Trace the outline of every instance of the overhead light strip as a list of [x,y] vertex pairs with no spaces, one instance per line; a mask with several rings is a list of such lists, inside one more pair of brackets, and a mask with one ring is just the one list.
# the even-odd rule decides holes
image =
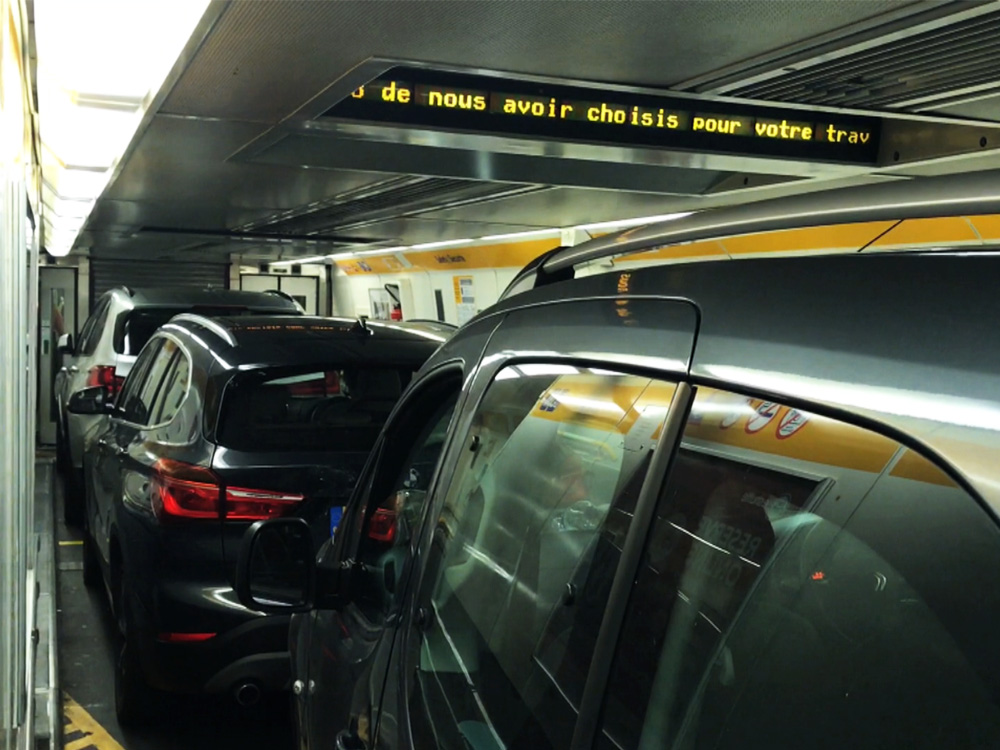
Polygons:
[[556,228],[482,236],[483,237],[442,241],[361,251],[347,251],[321,256],[275,261],[268,265],[274,266],[299,265],[321,261],[343,259],[373,255],[386,255],[399,252],[420,251],[461,245],[472,246],[510,240],[521,241],[551,237],[560,237],[563,231],[581,230],[583,231],[624,229],[679,219],[690,215],[694,212],[680,212],[670,214],[651,216],[578,225],[564,228]]

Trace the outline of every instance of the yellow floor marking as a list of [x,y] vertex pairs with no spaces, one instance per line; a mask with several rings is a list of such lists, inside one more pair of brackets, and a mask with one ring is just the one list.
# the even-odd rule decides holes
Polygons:
[[83,545],[84,542],[81,540],[70,540],[66,541],[59,541],[58,544],[60,546],[76,546]]
[[75,731],[84,732],[85,736],[64,745],[64,750],[83,750],[83,748],[93,747],[99,750],[125,750],[86,710],[72,699],[69,695],[64,693],[63,713],[66,724],[64,731],[67,735]]

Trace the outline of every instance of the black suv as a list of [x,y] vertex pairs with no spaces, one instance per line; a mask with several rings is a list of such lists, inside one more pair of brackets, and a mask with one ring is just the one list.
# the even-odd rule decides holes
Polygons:
[[445,339],[450,330],[429,325],[384,325],[344,319],[262,316],[209,318],[183,313],[158,330],[143,349],[113,406],[101,386],[75,394],[70,407],[76,413],[107,413],[110,417],[89,441],[84,463],[86,506],[84,581],[105,584],[124,640],[116,672],[116,707],[123,724],[145,715],[153,705],[153,690],[220,693],[230,691],[244,704],[255,701],[263,689],[284,689],[288,683],[288,617],[264,617],[239,605],[232,586],[242,532],[255,520],[294,516],[308,520],[317,544],[329,538],[378,433],[412,375]]
[[86,388],[100,385],[106,389],[108,397],[113,399],[131,370],[139,352],[158,328],[178,314],[195,313],[203,316],[272,315],[300,315],[302,310],[293,301],[277,292],[255,292],[226,289],[192,290],[188,289],[116,287],[103,294],[94,304],[92,313],[82,328],[78,341],[74,342],[70,333],[60,336],[60,350],[66,361],[55,378],[54,389],[57,410],[57,460],[68,481],[64,509],[66,523],[78,525],[83,516],[82,477],[84,438],[101,420],[101,416],[72,414],[68,410],[68,403],[74,394]]

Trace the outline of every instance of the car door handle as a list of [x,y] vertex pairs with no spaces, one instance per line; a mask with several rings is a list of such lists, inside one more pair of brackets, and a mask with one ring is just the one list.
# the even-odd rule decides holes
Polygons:
[[356,732],[347,730],[341,730],[336,736],[335,746],[336,750],[367,750],[367,744],[358,736]]

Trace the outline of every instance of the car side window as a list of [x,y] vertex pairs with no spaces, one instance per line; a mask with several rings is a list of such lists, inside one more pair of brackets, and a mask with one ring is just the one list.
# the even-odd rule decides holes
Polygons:
[[148,425],[156,424],[153,420],[154,414],[153,408],[162,392],[165,385],[166,375],[176,357],[181,356],[179,347],[174,340],[163,337],[156,357],[152,360],[144,383],[139,393],[137,401],[137,416],[141,416],[141,419],[134,420],[137,424]]
[[165,424],[171,421],[179,410],[188,391],[190,376],[190,361],[182,349],[174,357],[164,379],[160,394],[152,406],[150,424],[157,425]]
[[443,389],[437,387],[435,398],[417,396],[415,411],[401,416],[387,431],[369,495],[369,506],[355,557],[357,575],[353,584],[353,601],[372,621],[385,616],[396,602],[413,552],[431,481],[440,459],[458,398],[460,382],[455,380]]
[[633,589],[606,692],[598,748],[889,747],[1000,747],[1000,651],[990,630],[1000,614],[1000,534],[993,519],[967,493],[925,457],[875,433],[786,405],[700,388],[671,473],[659,498],[645,555]]
[[408,645],[411,723],[416,747],[568,747],[593,649],[635,503],[675,389],[672,383],[563,365],[523,364],[501,369],[476,411],[472,428],[433,530],[431,549],[416,602],[423,621]]
[[165,339],[158,337],[149,342],[140,354],[127,377],[116,403],[119,419],[138,425],[144,425],[148,416],[148,406],[142,402],[142,395],[149,380],[150,370],[159,357]]
[[101,333],[107,320],[110,303],[110,298],[105,296],[99,302],[93,313],[85,324],[81,333],[77,356],[90,356],[95,352],[100,339]]

